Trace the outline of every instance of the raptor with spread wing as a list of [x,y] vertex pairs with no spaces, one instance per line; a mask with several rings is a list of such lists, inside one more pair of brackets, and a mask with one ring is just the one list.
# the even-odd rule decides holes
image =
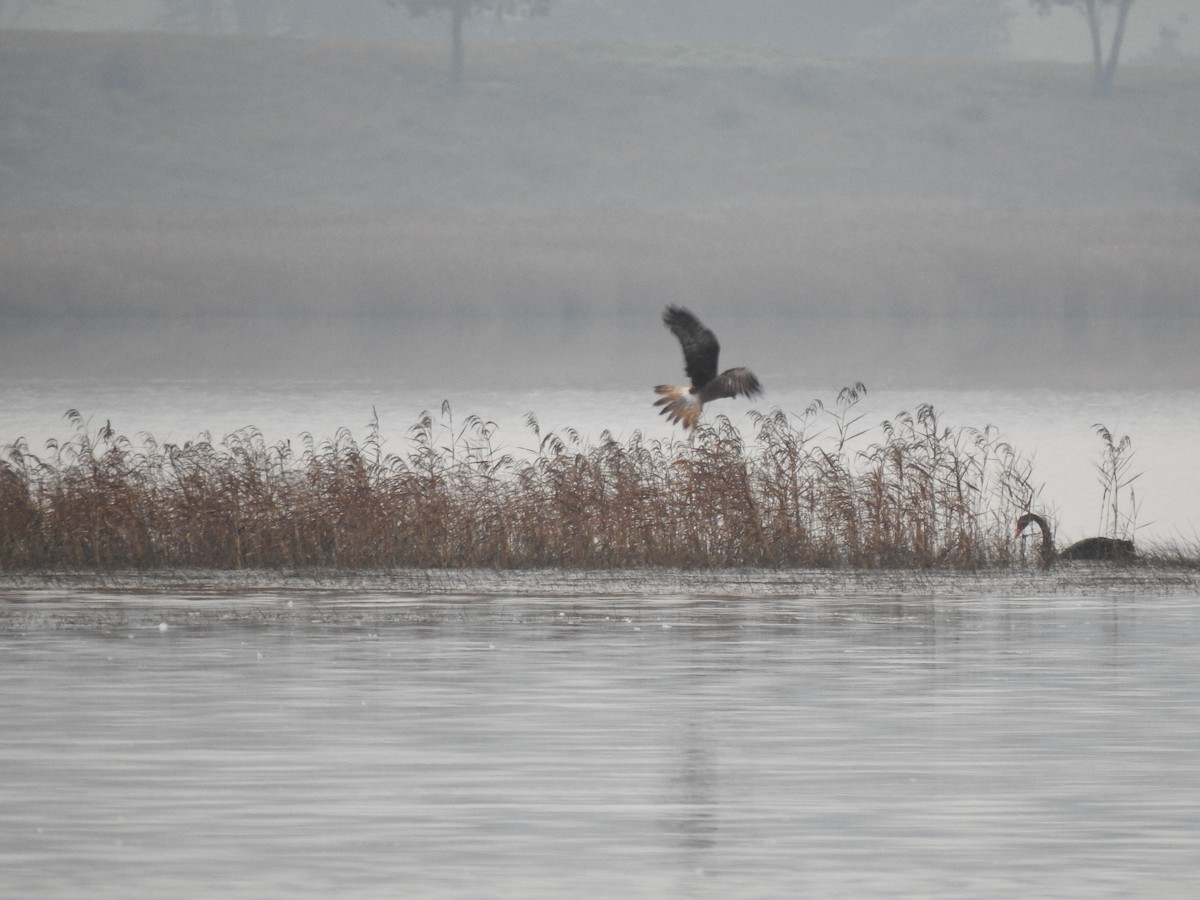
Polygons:
[[666,414],[671,423],[681,422],[686,430],[695,428],[704,403],[717,399],[742,395],[752,399],[763,391],[756,376],[746,368],[730,368],[718,375],[719,344],[714,333],[703,325],[688,309],[669,305],[663,313],[663,321],[680,342],[683,350],[686,373],[692,383],[690,387],[659,385],[654,390],[662,396],[654,405],[663,407],[660,414]]

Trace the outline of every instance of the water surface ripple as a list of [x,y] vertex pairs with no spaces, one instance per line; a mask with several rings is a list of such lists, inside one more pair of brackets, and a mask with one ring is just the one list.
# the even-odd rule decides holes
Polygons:
[[1010,594],[784,595],[688,590],[674,592],[417,594],[287,587],[242,592],[0,590],[6,627],[0,630],[0,895],[8,897],[420,897],[1185,896],[1200,868],[1199,605],[1195,593],[1014,596]]

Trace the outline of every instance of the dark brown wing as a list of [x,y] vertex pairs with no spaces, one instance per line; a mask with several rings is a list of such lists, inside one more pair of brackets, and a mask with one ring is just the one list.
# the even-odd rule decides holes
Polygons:
[[685,370],[695,389],[700,390],[717,376],[719,344],[713,332],[702,325],[698,319],[688,310],[682,307],[668,306],[663,315],[663,321],[681,343],[685,361]]
[[762,387],[756,376],[748,369],[739,367],[728,369],[716,378],[709,382],[701,393],[701,397],[704,402],[722,398],[744,395],[751,399],[762,392]]

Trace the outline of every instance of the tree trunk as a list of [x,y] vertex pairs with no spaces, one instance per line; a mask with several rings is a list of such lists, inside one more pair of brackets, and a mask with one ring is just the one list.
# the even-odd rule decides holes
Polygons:
[[1105,69],[1102,93],[1107,94],[1111,92],[1127,22],[1129,12],[1134,0],[1120,0],[1118,10],[1118,18],[1115,28],[1113,39]]
[[1117,20],[1107,58],[1105,58],[1101,29],[1101,18],[1098,0],[1084,0],[1092,39],[1094,70],[1094,91],[1099,96],[1107,96],[1111,93],[1127,23],[1128,15],[1134,0],[1119,0],[1117,7]]

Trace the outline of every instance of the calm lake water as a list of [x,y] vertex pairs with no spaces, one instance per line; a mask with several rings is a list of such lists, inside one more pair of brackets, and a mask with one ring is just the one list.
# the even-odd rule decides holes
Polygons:
[[[68,439],[73,431],[62,415],[73,408],[88,416],[93,433],[110,420],[119,433],[134,437],[146,431],[161,442],[184,442],[208,431],[216,440],[238,429],[254,426],[272,440],[295,440],[302,432],[324,441],[345,426],[361,442],[376,412],[388,452],[404,452],[409,430],[426,409],[439,418],[444,400],[449,402],[456,431],[470,414],[498,424],[494,445],[507,451],[537,446],[525,423],[527,414],[534,413],[544,431],[572,427],[589,443],[607,430],[623,441],[639,430],[649,437],[678,436],[652,406],[656,396],[649,387],[622,390],[573,387],[533,389],[415,387],[384,380],[282,380],[249,385],[218,379],[201,380],[9,379],[0,382],[0,445],[23,436],[37,453],[49,438]],[[1042,504],[1057,520],[1059,545],[1102,531],[1103,496],[1095,468],[1103,449],[1093,425],[1103,423],[1117,436],[1130,435],[1134,453],[1130,473],[1142,473],[1134,483],[1138,542],[1200,544],[1200,468],[1195,465],[1196,448],[1200,446],[1200,390],[1193,387],[1118,391],[970,390],[948,388],[871,390],[856,409],[866,433],[854,444],[860,449],[882,438],[879,423],[932,402],[944,428],[995,426],[1000,437],[1034,460],[1035,481],[1043,484]],[[725,413],[749,436],[753,430],[746,411],[779,407],[799,415],[816,398],[833,410],[838,390],[784,382],[770,385],[768,394],[753,404],[742,400],[713,403],[710,415]],[[1131,508],[1125,492],[1121,510]]]
[[247,584],[171,576],[152,583],[0,584],[0,895],[7,897],[865,897],[1178,897],[1193,894],[1200,865],[1200,594],[1190,581],[1161,590],[1129,572],[1009,581],[829,575],[437,575]]
[[[1002,580],[797,573],[588,575],[491,573],[245,580],[215,574],[85,582],[0,580],[0,897],[114,897],[879,897],[1186,896],[1200,868],[1200,591],[1194,577],[1065,567],[1047,578],[1028,572]],[[362,441],[376,412],[388,451],[401,452],[420,413],[450,403],[456,426],[472,413],[497,422],[496,446],[513,451],[534,445],[524,419],[532,411],[545,429],[577,428],[584,439],[671,436],[647,389],[436,390],[363,379],[266,382],[16,378],[0,383],[1,442],[71,437],[62,412],[72,407],[124,434],[179,442],[256,426],[271,440],[326,439],[345,426]],[[1195,540],[1200,393],[1190,390],[1066,392],[890,389],[870,392],[859,408],[871,442],[881,420],[932,401],[948,427],[996,425],[1002,437],[1034,459],[1046,506],[1058,512],[1061,542],[1095,532],[1100,518],[1096,421],[1135,441],[1140,541]],[[801,411],[816,397],[832,407],[836,391],[776,383],[758,408]],[[745,402],[714,407],[748,429]]]

